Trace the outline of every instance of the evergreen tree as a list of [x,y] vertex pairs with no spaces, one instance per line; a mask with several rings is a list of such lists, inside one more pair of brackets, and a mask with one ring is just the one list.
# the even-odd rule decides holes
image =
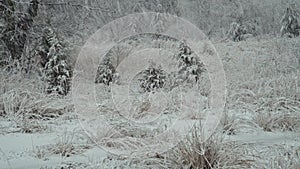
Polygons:
[[118,79],[118,75],[112,63],[110,58],[109,57],[105,57],[98,67],[97,72],[95,83],[102,83],[106,85],[111,85],[109,84],[113,82]]
[[240,24],[235,22],[234,22],[230,25],[230,29],[227,35],[227,39],[231,39],[231,40],[236,42],[240,41],[245,40],[245,35],[247,34],[247,30],[246,26]]
[[40,63],[42,67],[43,71],[44,78],[47,82],[48,83],[47,90],[48,93],[56,93],[62,95],[66,95],[70,89],[71,72],[70,67],[67,61],[67,57],[66,50],[61,40],[59,40],[54,32],[51,28],[46,28],[44,31],[44,37],[42,38],[42,42],[39,49],[37,53],[40,57]]
[[140,82],[140,86],[144,91],[145,92],[152,92],[156,89],[163,88],[165,84],[166,80],[166,76],[161,66],[157,66],[154,62],[150,62],[150,65],[142,72],[142,76],[139,80]]
[[193,81],[197,82],[199,79],[201,74],[205,71],[204,64],[197,59],[193,54],[192,50],[184,43],[181,43],[179,48],[179,52],[178,57],[177,55],[179,61],[178,66],[179,70],[178,72],[178,76],[182,78],[184,78],[180,80],[187,81]]
[[284,16],[282,17],[281,22],[282,26],[280,31],[281,35],[282,36],[286,34],[290,34],[288,36],[290,37],[295,36],[293,37],[299,36],[300,32],[300,16],[296,9],[295,5],[290,5],[286,10]]

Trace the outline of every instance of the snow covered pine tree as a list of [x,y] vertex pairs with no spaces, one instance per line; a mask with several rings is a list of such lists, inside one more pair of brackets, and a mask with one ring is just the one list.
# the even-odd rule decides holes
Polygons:
[[62,41],[59,40],[54,32],[52,28],[46,28],[44,31],[44,35],[42,39],[42,43],[37,53],[40,57],[40,61],[43,71],[43,73],[44,77],[48,84],[47,89],[47,93],[56,93],[61,95],[65,95],[69,92],[70,88],[71,72],[70,68],[71,69],[66,60],[67,60],[67,55],[64,47]]
[[95,83],[102,83],[106,85],[110,85],[110,84],[118,79],[118,75],[111,61],[111,60],[107,55],[102,61],[99,66],[97,71],[96,80],[95,78]]
[[177,57],[178,57],[179,61],[178,68],[179,68],[178,75],[184,79],[180,79],[184,81],[189,81],[196,82],[199,80],[201,73],[205,71],[204,64],[197,59],[197,58],[192,55],[192,51],[185,43],[181,43],[179,47],[179,53]]
[[156,89],[163,88],[165,84],[166,80],[166,76],[161,66],[159,65],[157,66],[154,62],[150,62],[150,65],[143,71],[142,72],[142,76],[139,80],[140,84],[140,86],[144,91],[145,92],[152,92]]
[[240,41],[245,40],[245,36],[243,35],[247,34],[247,30],[246,27],[238,23],[235,22],[231,23],[230,28],[230,29],[227,35],[227,39],[231,39],[232,41],[236,42]]
[[284,36],[286,33],[288,37],[295,37],[299,36],[300,32],[300,16],[296,9],[295,4],[294,4],[292,5],[291,5],[287,8],[283,17],[282,16],[281,22],[282,26],[280,32],[282,37],[283,36]]

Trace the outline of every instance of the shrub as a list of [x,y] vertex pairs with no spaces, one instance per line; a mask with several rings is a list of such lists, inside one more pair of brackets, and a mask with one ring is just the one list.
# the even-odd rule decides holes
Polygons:
[[235,142],[225,142],[223,138],[219,134],[214,134],[204,142],[203,141],[202,129],[197,126],[192,129],[191,133],[187,134],[187,137],[181,141],[178,145],[169,151],[161,154],[159,153],[154,154],[152,157],[143,157],[131,158],[129,164],[123,164],[122,166],[127,166],[133,168],[135,166],[139,166],[139,168],[152,168],[165,169],[169,168],[180,169],[186,168],[187,169],[201,169],[224,168],[238,169],[249,168],[258,168],[255,163],[253,159],[253,155],[249,152],[247,152],[246,147],[242,145]]
[[102,83],[106,85],[110,85],[110,83],[114,82],[118,79],[118,75],[112,63],[110,58],[106,56],[100,64],[98,68],[96,78],[95,83]]
[[240,41],[245,40],[245,35],[247,34],[247,30],[246,26],[243,25],[235,22],[232,22],[230,26],[230,30],[228,31],[227,38],[231,40],[236,42]]
[[281,31],[280,29],[281,36],[288,34],[289,37],[293,37],[299,36],[300,32],[300,26],[299,19],[300,15],[299,14],[296,10],[295,5],[290,5],[286,10],[283,17],[282,16],[281,23]]
[[164,71],[163,70],[160,65],[158,66],[153,62],[151,62],[149,66],[142,72],[142,77],[139,79],[140,83],[140,87],[146,92],[150,92],[156,89],[163,88],[165,84],[166,80],[166,75]]
[[263,155],[267,157],[271,157],[270,160],[268,160],[264,167],[264,168],[277,169],[288,169],[292,168],[295,169],[299,169],[300,163],[299,154],[300,156],[300,148],[299,146],[281,145],[275,145],[271,147],[270,147]]
[[259,107],[256,111],[256,113],[253,119],[254,122],[265,131],[269,131],[270,132],[275,130],[288,131],[295,131],[299,128],[300,120],[300,114],[298,113],[299,109],[299,101],[289,99],[285,98],[278,98],[270,100],[266,99],[264,101]]
[[183,78],[180,80],[187,81],[192,81],[197,82],[200,78],[201,74],[205,71],[204,64],[201,62],[199,60],[196,56],[194,56],[192,51],[185,43],[181,43],[179,47],[179,54],[177,55],[178,61],[178,77]]
[[203,139],[202,128],[195,126],[185,140],[178,145],[171,153],[175,156],[171,157],[174,161],[173,165],[178,166],[177,168],[189,168],[193,169],[200,168],[206,169],[217,168],[250,168],[254,165],[251,159],[251,155],[246,152],[242,146],[235,143],[225,142],[222,137],[221,137],[216,134],[214,134],[204,142],[202,141]]

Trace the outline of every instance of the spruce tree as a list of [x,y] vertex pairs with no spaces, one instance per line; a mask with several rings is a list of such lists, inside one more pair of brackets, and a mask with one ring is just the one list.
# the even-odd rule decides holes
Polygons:
[[42,70],[44,78],[48,85],[47,88],[47,93],[56,93],[61,95],[65,95],[69,92],[70,88],[71,74],[71,69],[67,61],[68,56],[66,52],[65,46],[64,46],[62,41],[58,38],[52,28],[46,28],[44,31],[44,35],[42,39],[42,42],[39,49],[37,53],[40,57],[40,63],[42,67]]
[[181,43],[179,47],[178,60],[178,76],[182,78],[184,78],[180,80],[187,81],[192,81],[197,82],[200,78],[201,74],[205,71],[204,64],[201,62],[199,60],[193,53],[191,49],[185,43]]
[[286,10],[283,17],[282,16],[281,23],[281,31],[280,29],[281,36],[288,34],[289,37],[294,37],[299,36],[300,32],[300,16],[297,10],[296,9],[295,5],[290,5]]
[[236,22],[232,22],[230,26],[230,30],[229,30],[227,35],[227,39],[229,39],[235,42],[236,42],[240,41],[245,40],[245,36],[248,32],[247,31],[246,26],[240,24]]
[[166,75],[165,73],[160,65],[156,65],[154,62],[150,62],[150,64],[146,69],[142,71],[142,76],[139,80],[140,84],[140,86],[144,91],[145,92],[152,92],[156,89],[163,88],[165,84],[166,80]]
[[108,56],[104,58],[100,64],[97,70],[97,74],[96,76],[95,83],[102,83],[106,85],[110,85],[110,83],[114,82],[118,77],[117,73],[112,63],[110,58]]

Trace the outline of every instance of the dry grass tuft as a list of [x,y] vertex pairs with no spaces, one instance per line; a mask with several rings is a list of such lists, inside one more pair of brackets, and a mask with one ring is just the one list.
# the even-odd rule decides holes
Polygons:
[[221,168],[240,169],[245,168],[257,167],[255,163],[255,157],[248,152],[247,151],[249,147],[232,142],[224,142],[220,135],[215,134],[206,141],[202,143],[201,128],[199,127],[195,127],[185,140],[184,140],[174,148],[163,154],[157,154],[153,156],[138,158],[139,157],[129,158],[111,157],[110,161],[106,162],[109,163],[112,161],[119,162],[118,166],[121,166],[121,168],[143,168],[148,169],[152,168],[163,169],[206,169]]
[[64,113],[71,110],[70,108],[71,106],[67,98],[62,98],[56,95],[48,95],[44,93],[46,84],[37,76],[28,77],[22,74],[14,74],[3,71],[0,74],[0,115],[6,118],[15,123],[15,126],[22,132],[28,133],[39,132],[45,130],[45,128],[39,120],[47,120],[52,119],[58,117]]
[[276,145],[268,148],[270,149],[266,151],[263,155],[272,158],[265,162],[264,168],[273,169],[300,169],[300,147],[291,146],[283,145]]
[[300,107],[299,109],[300,102],[296,101],[297,100],[292,100],[285,98],[280,98],[276,99],[273,99],[269,101],[264,101],[261,105],[256,111],[253,121],[265,131],[272,131],[276,130],[285,131],[296,131],[300,126]]
[[222,168],[249,168],[254,165],[254,161],[246,150],[239,145],[234,143],[225,143],[221,137],[216,134],[212,136],[205,142],[201,142],[202,138],[201,137],[201,127],[195,127],[192,132],[187,138],[187,140],[185,140],[176,147],[172,153],[173,154],[172,161],[178,166],[177,168],[203,169]]
[[75,143],[76,138],[77,140],[76,133],[72,132],[69,132],[65,131],[60,137],[56,143],[55,144],[48,148],[48,150],[50,153],[51,154],[56,154],[65,157],[70,157],[70,156],[75,154],[79,154],[90,148],[90,146],[85,144],[81,144]]
[[222,132],[228,135],[235,135],[236,133],[236,131],[238,127],[238,122],[239,122],[235,116],[230,114],[229,114],[227,110],[225,110],[225,112],[222,119],[221,118],[221,122],[220,124],[222,127]]
[[69,157],[73,155],[81,154],[82,153],[88,149],[92,148],[89,144],[83,143],[79,143],[78,139],[80,139],[78,133],[74,132],[70,132],[64,131],[61,135],[57,140],[55,144],[39,146],[33,146],[33,156],[38,159],[45,159],[50,156],[53,155],[58,155],[64,157]]

